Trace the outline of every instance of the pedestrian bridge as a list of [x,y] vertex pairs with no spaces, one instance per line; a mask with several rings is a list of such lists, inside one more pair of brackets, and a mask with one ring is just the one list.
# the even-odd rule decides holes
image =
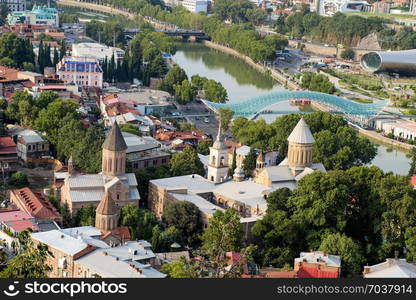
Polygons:
[[223,104],[211,102],[206,100],[202,100],[209,108],[215,111],[222,107],[232,109],[234,112],[234,117],[242,116],[250,119],[254,119],[263,111],[267,111],[274,105],[280,102],[288,101],[294,99],[308,99],[323,105],[330,112],[342,114],[348,119],[353,122],[361,122],[358,120],[369,120],[381,112],[388,103],[388,100],[376,100],[372,103],[366,104],[356,102],[340,97],[324,93],[307,91],[280,91],[259,96],[237,103],[227,103]]

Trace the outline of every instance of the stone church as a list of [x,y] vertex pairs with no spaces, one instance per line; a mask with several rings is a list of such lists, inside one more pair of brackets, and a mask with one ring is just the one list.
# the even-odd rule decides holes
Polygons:
[[126,152],[127,146],[117,123],[115,123],[111,129],[103,144],[102,157],[102,172],[98,174],[82,174],[75,171],[74,164],[72,157],[68,162],[68,171],[65,175],[64,185],[61,190],[61,202],[68,204],[70,212],[73,214],[79,209],[85,206],[90,205],[98,206],[99,202],[106,197],[112,199],[117,210],[121,207],[130,204],[138,205],[140,197],[137,187],[137,181],[134,173],[126,173]]

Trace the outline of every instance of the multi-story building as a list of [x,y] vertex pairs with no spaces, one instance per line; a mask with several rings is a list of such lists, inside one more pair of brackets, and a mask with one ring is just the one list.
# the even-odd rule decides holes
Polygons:
[[25,10],[26,8],[26,0],[0,0],[0,5],[5,4],[7,5],[10,12],[21,11]]
[[6,136],[4,137],[0,137],[0,160],[1,176],[3,177],[7,177],[12,173],[17,170],[18,162],[17,147],[15,143],[11,137]]
[[26,163],[30,162],[34,162],[38,159],[49,155],[49,142],[45,140],[36,132],[34,130],[28,129],[13,125],[9,125],[8,128],[9,132],[17,143],[17,154],[19,159]]
[[184,7],[189,11],[193,13],[207,12],[207,8],[208,4],[207,0],[183,0],[181,3],[183,7]]
[[125,51],[119,48],[115,47],[111,47],[98,43],[89,43],[76,43],[72,44],[72,55],[78,57],[92,57],[98,59],[99,63],[103,63],[106,57],[109,62],[111,59],[112,55],[114,55],[115,62],[122,61],[125,53]]
[[161,145],[154,138],[147,136],[140,137],[136,135],[124,132],[123,131],[123,136],[127,145],[126,156],[127,154],[127,161],[130,162],[133,171],[135,172],[140,169],[150,167],[157,167],[168,164],[170,159],[170,154],[166,152],[160,150]]
[[91,87],[102,88],[103,84],[103,72],[99,64],[97,59],[92,57],[73,57],[65,56],[58,64],[56,67],[56,73],[59,79],[63,81],[66,84],[74,84],[80,86],[87,87]]
[[44,6],[35,6],[30,10],[18,11],[14,11],[9,14],[7,18],[7,23],[10,25],[24,24],[29,25],[47,25],[55,27],[59,27],[59,18],[57,9],[53,8],[49,8]]

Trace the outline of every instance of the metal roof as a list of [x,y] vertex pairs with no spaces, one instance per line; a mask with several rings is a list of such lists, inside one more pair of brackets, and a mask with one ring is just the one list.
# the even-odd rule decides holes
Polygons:
[[74,255],[87,248],[88,244],[63,232],[59,230],[50,230],[52,231],[32,233],[32,238],[47,245],[59,250],[69,255]]
[[302,144],[311,144],[315,142],[315,140],[307,124],[302,117],[292,131],[287,140],[290,142]]
[[127,146],[117,122],[115,122],[103,144],[103,149],[109,150],[112,151],[120,151],[127,150]]

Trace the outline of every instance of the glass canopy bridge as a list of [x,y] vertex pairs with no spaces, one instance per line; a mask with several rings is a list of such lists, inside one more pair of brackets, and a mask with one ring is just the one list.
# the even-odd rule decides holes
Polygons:
[[281,92],[276,92],[254,97],[239,103],[229,103],[221,104],[203,100],[206,106],[216,112],[220,107],[229,108],[234,111],[234,117],[242,116],[250,119],[254,119],[264,111],[268,110],[274,105],[278,103],[294,99],[307,99],[318,103],[328,111],[332,113],[342,114],[348,121],[361,125],[365,125],[373,118],[381,112],[388,103],[388,100],[376,100],[372,103],[365,104],[356,102],[340,97],[324,93],[307,91],[285,91]]

